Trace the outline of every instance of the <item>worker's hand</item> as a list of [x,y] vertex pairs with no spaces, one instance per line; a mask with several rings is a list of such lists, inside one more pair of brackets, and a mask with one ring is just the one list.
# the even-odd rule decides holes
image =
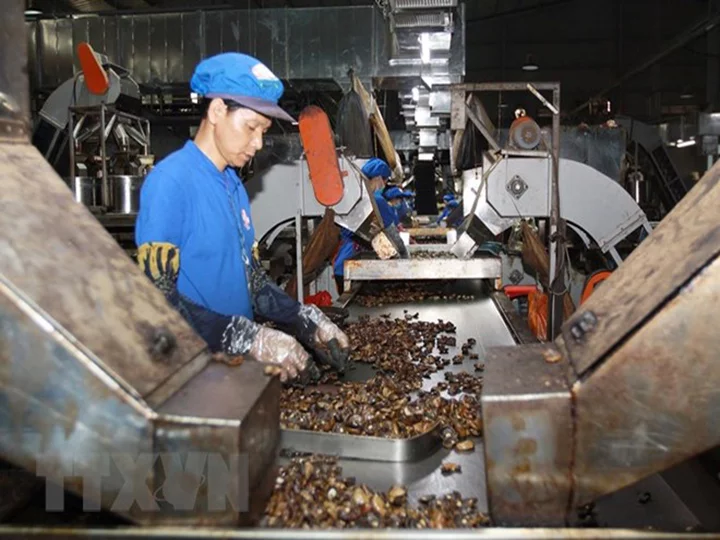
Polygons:
[[301,305],[299,315],[304,327],[313,329],[310,338],[310,344],[319,360],[341,372],[345,370],[348,358],[350,345],[348,336],[330,320],[320,309],[313,305]]
[[280,366],[281,370],[281,379],[284,383],[287,379],[293,379],[301,372],[306,369],[309,355],[298,341],[289,335],[274,329],[264,327],[260,327],[251,344],[249,354],[259,362]]
[[322,377],[322,372],[314,360],[310,358],[305,369],[299,373],[297,377],[290,382],[294,386],[302,386],[314,385],[318,383]]

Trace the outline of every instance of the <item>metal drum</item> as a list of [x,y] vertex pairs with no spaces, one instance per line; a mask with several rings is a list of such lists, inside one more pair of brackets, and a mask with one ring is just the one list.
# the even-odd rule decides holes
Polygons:
[[141,176],[121,175],[108,176],[110,190],[112,194],[112,212],[122,214],[134,214],[138,212],[139,207],[140,189],[145,178]]
[[101,206],[102,198],[102,184],[100,179],[87,176],[76,176],[65,180],[73,194],[76,201],[89,207],[94,207]]

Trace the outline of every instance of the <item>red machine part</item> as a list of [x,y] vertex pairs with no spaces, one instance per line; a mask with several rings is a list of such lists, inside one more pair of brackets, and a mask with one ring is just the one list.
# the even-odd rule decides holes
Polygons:
[[103,95],[109,90],[109,80],[107,74],[98,61],[90,44],[86,42],[82,42],[77,47],[77,54],[84,77],[84,82],[89,91],[93,94],[98,95]]
[[516,147],[528,150],[533,149],[538,146],[541,140],[541,131],[539,126],[533,119],[528,116],[520,116],[512,122],[509,132],[509,138]]
[[503,290],[507,297],[511,300],[519,297],[528,296],[537,290],[537,287],[534,285],[510,285],[504,287]]
[[612,271],[608,270],[599,270],[590,275],[587,279],[581,296],[580,302],[581,306],[590,296],[598,285],[599,285],[611,275]]
[[527,297],[528,303],[528,311],[527,320],[529,328],[538,339],[544,341],[547,334],[547,304],[548,300],[547,295],[542,292],[534,285],[512,285],[503,287],[503,291],[510,300],[521,297]]
[[325,112],[317,106],[308,106],[301,113],[299,119],[299,130],[308,165],[310,177],[315,197],[319,203],[327,207],[335,205],[342,199],[344,188],[341,172],[339,166],[334,137],[329,120]]

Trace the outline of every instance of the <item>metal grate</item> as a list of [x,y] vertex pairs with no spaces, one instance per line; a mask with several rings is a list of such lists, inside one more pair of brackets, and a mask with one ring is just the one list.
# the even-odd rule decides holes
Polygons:
[[395,15],[395,26],[398,28],[410,28],[449,27],[452,23],[452,15],[448,12],[439,12],[421,13],[403,12]]
[[421,9],[453,8],[458,5],[458,0],[394,0],[394,6],[396,10]]

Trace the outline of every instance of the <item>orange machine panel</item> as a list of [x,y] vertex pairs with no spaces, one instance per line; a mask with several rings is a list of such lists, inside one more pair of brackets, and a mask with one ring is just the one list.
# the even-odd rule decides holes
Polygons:
[[299,128],[302,143],[308,164],[310,178],[317,201],[324,206],[332,206],[338,203],[342,199],[344,188],[342,177],[338,162],[334,136],[328,117],[322,109],[316,106],[308,106],[301,113],[299,119]]
[[86,42],[82,42],[77,47],[77,52],[84,78],[85,85],[92,94],[101,95],[105,94],[109,87],[109,80],[107,74],[98,61],[91,46]]
[[608,278],[612,272],[608,270],[600,270],[592,274],[587,278],[581,297],[580,304],[582,305],[590,296],[598,285]]

